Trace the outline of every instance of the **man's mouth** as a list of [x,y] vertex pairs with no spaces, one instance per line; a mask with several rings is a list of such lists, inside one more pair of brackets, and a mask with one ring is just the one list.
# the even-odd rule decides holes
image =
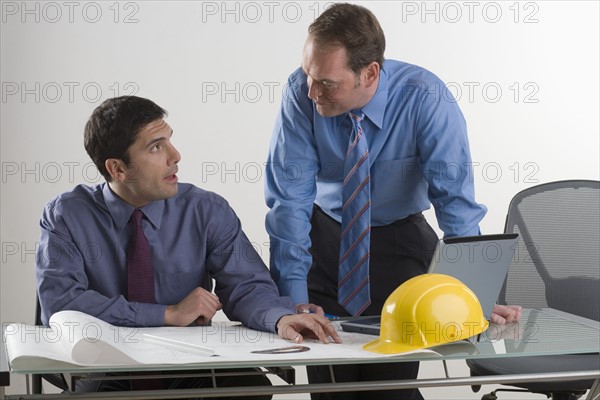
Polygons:
[[176,168],[171,174],[167,175],[164,179],[168,181],[177,181],[177,174],[178,170]]

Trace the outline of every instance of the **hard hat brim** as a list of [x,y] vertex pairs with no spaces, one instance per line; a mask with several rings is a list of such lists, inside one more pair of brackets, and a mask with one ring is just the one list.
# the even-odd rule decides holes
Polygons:
[[397,354],[404,353],[421,349],[424,347],[411,346],[403,343],[392,342],[378,339],[364,345],[363,349],[371,352],[383,354]]
[[[455,342],[469,338],[460,336],[453,341],[447,341],[436,343],[432,343],[429,345],[418,345],[420,344],[411,345],[406,343],[387,340],[379,338],[364,345],[363,350],[381,354],[400,354],[432,347]],[[472,336],[477,335],[487,330],[489,323],[488,321],[484,321],[483,328],[470,333],[469,337]]]

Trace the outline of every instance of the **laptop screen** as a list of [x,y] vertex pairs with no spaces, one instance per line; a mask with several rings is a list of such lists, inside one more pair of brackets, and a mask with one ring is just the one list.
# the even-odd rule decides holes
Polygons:
[[511,263],[513,259],[519,235],[515,233],[511,234],[487,235],[464,237],[457,237],[442,239],[438,244],[429,268],[428,273],[446,274],[458,279],[470,288],[479,299],[485,318],[489,320]]

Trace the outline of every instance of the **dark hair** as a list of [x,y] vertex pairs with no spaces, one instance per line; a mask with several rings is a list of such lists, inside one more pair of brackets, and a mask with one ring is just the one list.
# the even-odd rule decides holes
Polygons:
[[374,61],[383,66],[385,47],[385,36],[377,19],[371,11],[361,6],[344,3],[335,3],[327,9],[310,25],[308,32],[318,46],[331,46],[341,45],[346,49],[348,56],[348,66],[357,76],[362,69]]
[[130,163],[128,149],[135,140],[137,134],[147,125],[166,116],[168,112],[150,100],[133,96],[123,96],[106,100],[95,109],[86,124],[84,132],[84,145],[88,154],[106,180],[111,182],[111,177],[105,166],[105,161],[111,158],[122,159],[126,164]]

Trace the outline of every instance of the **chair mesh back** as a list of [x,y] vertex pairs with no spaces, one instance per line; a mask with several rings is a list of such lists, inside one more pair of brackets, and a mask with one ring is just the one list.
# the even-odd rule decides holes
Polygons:
[[517,304],[526,307],[550,307],[600,321],[600,181],[562,181],[535,186],[518,193],[511,202],[504,231],[520,233],[520,240],[504,286],[499,299],[500,304]]

